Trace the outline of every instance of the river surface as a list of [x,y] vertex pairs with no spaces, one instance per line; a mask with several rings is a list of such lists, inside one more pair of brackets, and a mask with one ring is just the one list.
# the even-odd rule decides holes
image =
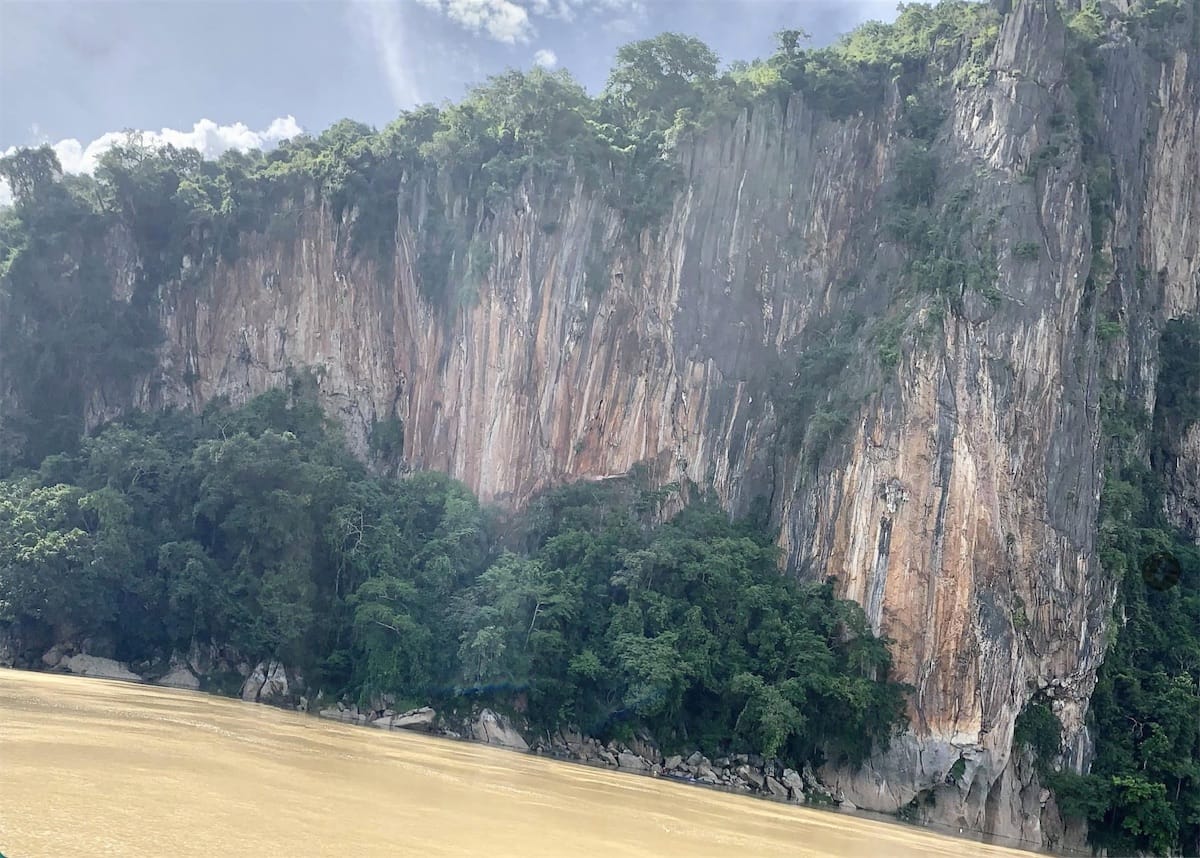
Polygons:
[[74,856],[353,856],[484,856],[502,858],[714,856],[833,858],[1030,854],[840,813],[810,809],[399,731],[384,732],[206,695],[117,682],[0,669],[0,851],[9,858],[70,858]]

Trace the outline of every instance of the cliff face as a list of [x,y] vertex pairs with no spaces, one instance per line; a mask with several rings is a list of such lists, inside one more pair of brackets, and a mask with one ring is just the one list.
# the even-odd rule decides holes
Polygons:
[[[964,284],[950,297],[925,294],[903,275],[905,253],[883,228],[900,146],[901,91],[895,88],[880,111],[835,122],[794,95],[785,108],[762,106],[679,147],[686,183],[662,225],[629,243],[620,216],[584,188],[526,186],[479,229],[492,263],[467,284],[468,301],[450,308],[423,299],[415,276],[426,198],[440,192],[417,182],[401,191],[419,202],[403,208],[390,265],[350,252],[343,237],[355,214],[338,221],[318,201],[301,211],[294,237],[246,236],[235,260],[187,270],[159,296],[165,337],[158,368],[143,380],[133,405],[199,405],[220,394],[239,401],[283,382],[290,367],[315,366],[322,395],[365,455],[372,425],[395,418],[404,426],[404,464],[450,472],[487,499],[520,505],[547,484],[623,473],[644,462],[656,480],[712,486],[732,511],[768,499],[790,570],[813,576],[835,575],[841,593],[862,603],[874,628],[892,639],[899,679],[913,685],[910,731],[861,771],[826,771],[854,804],[889,812],[934,792],[933,818],[1041,843],[1061,836],[1028,761],[1011,752],[1014,719],[1035,692],[1049,696],[1064,725],[1071,766],[1084,765],[1088,741],[1082,722],[1101,658],[1114,588],[1096,562],[1095,532],[1102,473],[1100,394],[1106,377],[1153,404],[1157,335],[1166,320],[1200,312],[1200,105],[1195,56],[1180,50],[1153,61],[1123,35],[1104,46],[1099,149],[1114,167],[1116,212],[1104,234],[1092,235],[1090,174],[1077,139],[1047,169],[1030,168],[1076,106],[1068,81],[1066,28],[1052,4],[1027,0],[1005,15],[986,86],[957,89],[932,147],[939,166],[938,199],[965,198],[970,238],[992,250],[994,293]],[[798,444],[778,388],[799,355],[828,342],[842,324],[862,346],[836,382],[846,393],[842,429]],[[1180,441],[1178,517],[1195,516],[1199,442]],[[88,409],[92,424],[127,408],[130,402],[97,390]],[[1117,314],[1129,334],[1114,344],[1099,343],[1095,329],[1102,314]],[[895,334],[900,360],[884,369],[874,355],[886,323]],[[1088,282],[1095,248],[1115,273]],[[961,757],[966,767],[957,782],[946,775]]]

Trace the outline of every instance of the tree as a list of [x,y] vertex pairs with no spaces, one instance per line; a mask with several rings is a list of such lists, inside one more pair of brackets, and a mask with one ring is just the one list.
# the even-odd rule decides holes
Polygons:
[[48,144],[35,148],[19,148],[13,153],[0,158],[0,175],[8,184],[17,203],[22,206],[32,205],[45,198],[47,191],[62,178],[63,173],[60,161],[52,148]]
[[679,110],[688,109],[698,113],[703,105],[705,90],[715,82],[718,61],[717,54],[696,38],[674,33],[664,33],[654,38],[631,43],[620,48],[605,88],[605,97],[617,107],[617,113],[628,126],[663,130],[670,126]]

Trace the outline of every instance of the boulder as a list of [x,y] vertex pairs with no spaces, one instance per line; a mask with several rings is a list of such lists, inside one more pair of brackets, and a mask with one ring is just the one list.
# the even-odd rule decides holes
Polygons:
[[647,734],[639,732],[635,736],[629,745],[628,750],[651,763],[661,762],[662,757],[653,741]]
[[672,755],[665,760],[664,767],[668,771],[680,768],[682,761],[682,757],[679,755]]
[[650,764],[640,756],[631,752],[624,751],[618,754],[617,759],[617,763],[620,768],[638,771],[648,771],[650,768]]
[[766,792],[774,797],[784,799],[788,798],[789,792],[788,788],[773,777],[769,776],[765,778],[765,784]]
[[436,711],[429,707],[422,707],[417,709],[411,710],[396,716],[392,720],[392,727],[430,732],[434,727],[437,715]]
[[280,661],[272,660],[265,662],[261,662],[253,668],[243,684],[240,697],[245,701],[277,705],[287,705],[291,703],[295,692],[304,686],[295,672],[290,678],[287,668]]
[[782,783],[793,791],[794,797],[798,798],[804,789],[804,783],[802,777],[794,770],[785,768],[782,779]]
[[334,720],[344,720],[343,715],[343,710],[335,707],[319,710],[318,717]]
[[375,727],[382,729],[392,729],[394,722],[394,716],[386,715],[376,718],[368,723]]
[[44,665],[48,668],[54,668],[60,664],[64,656],[66,648],[61,644],[55,644],[42,655],[41,659]]
[[174,663],[168,673],[157,680],[156,684],[167,687],[189,690],[200,690],[200,680],[188,667],[185,663]]
[[472,735],[477,741],[528,752],[529,747],[524,739],[507,718],[486,708],[481,711],[477,720],[472,726]]
[[88,676],[139,682],[143,681],[142,677],[130,671],[126,665],[111,659],[81,654],[68,657],[61,660],[58,665],[76,674]]
[[686,760],[687,764],[694,767],[699,765],[705,758],[699,751],[695,751]]

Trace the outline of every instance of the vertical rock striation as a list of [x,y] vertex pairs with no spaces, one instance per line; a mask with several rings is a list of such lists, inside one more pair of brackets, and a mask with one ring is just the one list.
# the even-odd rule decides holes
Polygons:
[[[236,259],[187,269],[159,295],[165,340],[132,405],[196,407],[222,394],[238,402],[285,381],[291,368],[314,367],[321,395],[365,456],[373,425],[400,421],[406,467],[446,470],[489,500],[519,505],[553,482],[622,474],[642,462],[656,480],[711,486],[734,512],[763,497],[779,523],[786,564],[795,574],[836,576],[840,593],[863,603],[873,628],[892,639],[898,678],[912,685],[909,731],[861,770],[827,768],[826,775],[859,807],[891,811],[933,794],[933,819],[1044,843],[1060,834],[1042,826],[1046,800],[1029,762],[1011,750],[1014,719],[1035,692],[1048,695],[1064,725],[1070,765],[1086,763],[1084,715],[1100,661],[1114,589],[1096,561],[1095,530],[1102,474],[1100,394],[1107,377],[1135,394],[1153,396],[1157,336],[1166,320],[1200,311],[1200,107],[1195,56],[1181,49],[1154,61],[1123,34],[1106,44],[1099,147],[1115,173],[1115,214],[1105,235],[1092,235],[1093,177],[1076,137],[1042,170],[1038,156],[1077,112],[1067,67],[1066,29],[1056,6],[1045,0],[1018,0],[1004,17],[987,85],[953,89],[947,118],[931,146],[939,167],[938,208],[957,194],[995,278],[992,295],[964,281],[955,296],[931,295],[904,273],[905,251],[886,230],[905,91],[895,83],[878,110],[835,121],[796,94],[785,106],[762,104],[678,147],[685,182],[664,222],[631,241],[620,216],[580,183],[548,189],[527,181],[475,234],[492,249],[486,273],[451,273],[460,302],[438,307],[421,296],[416,275],[426,199],[442,194],[447,212],[464,210],[444,189],[412,181],[388,264],[349,252],[344,236],[355,214],[338,219],[314,196],[300,213],[294,237],[245,236]],[[846,335],[861,344],[840,376],[844,430],[806,436],[779,392],[797,357]],[[1200,441],[1181,441],[1179,515],[1194,514]],[[1098,315],[1112,311],[1126,324],[1125,342],[1103,349],[1096,338]],[[98,389],[88,409],[93,425],[132,404]],[[875,355],[885,324],[898,332],[899,364],[885,369]],[[1111,283],[1090,276],[1094,249],[1112,262]]]

